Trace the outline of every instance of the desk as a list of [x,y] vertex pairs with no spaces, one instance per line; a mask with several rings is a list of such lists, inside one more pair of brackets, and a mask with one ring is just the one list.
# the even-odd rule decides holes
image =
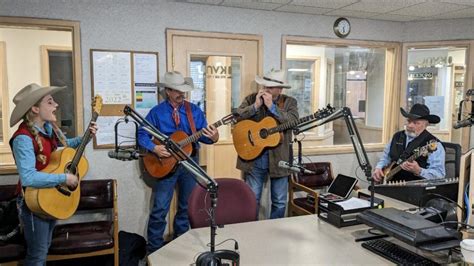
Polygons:
[[[351,232],[368,227],[364,225],[353,226],[339,229],[318,219],[316,215],[306,215],[286,218],[228,225],[223,228],[217,228],[216,244],[228,238],[235,238],[239,243],[241,265],[291,265],[314,264],[320,263],[345,265],[352,264],[388,264],[388,261],[361,247],[359,243],[355,242]],[[157,251],[148,256],[149,265],[191,265],[200,253],[211,249],[205,245],[210,241],[210,228],[200,228],[190,230]],[[228,249],[233,250],[233,241],[228,241],[215,249]]]
[[[236,239],[239,244],[240,259],[241,265],[312,265],[317,264],[336,265],[392,265],[389,261],[361,247],[359,242],[355,242],[353,232],[369,228],[365,225],[360,225],[338,228],[321,220],[315,215],[300,216],[229,225],[217,229],[216,244],[230,238]],[[150,265],[188,265],[193,264],[200,253],[211,250],[207,245],[210,241],[210,228],[193,229],[187,232],[147,257]],[[384,199],[386,207],[392,207],[400,209],[407,209],[415,206],[385,196],[376,194],[376,197]],[[438,262],[447,262],[447,254],[428,255],[395,239],[395,243]],[[219,246],[215,250],[224,249],[233,250],[234,245],[233,241],[228,241]]]

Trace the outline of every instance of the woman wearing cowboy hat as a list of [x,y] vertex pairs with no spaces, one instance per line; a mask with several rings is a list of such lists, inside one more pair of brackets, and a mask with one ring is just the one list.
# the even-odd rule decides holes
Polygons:
[[408,113],[400,107],[401,113],[407,120],[405,130],[395,133],[391,142],[387,144],[383,152],[383,156],[377,164],[373,173],[373,177],[377,183],[383,180],[383,173],[382,169],[391,163],[399,160],[403,161],[412,155],[415,149],[426,145],[433,140],[437,140],[437,145],[436,150],[427,156],[421,156],[412,162],[406,161],[400,165],[403,170],[394,176],[392,180],[395,181],[405,180],[406,181],[424,179],[445,178],[445,151],[440,141],[426,130],[429,124],[436,124],[440,122],[440,117],[436,115],[430,114],[429,108],[423,104],[415,104]]
[[[167,99],[151,109],[146,118],[146,119],[163,133],[169,136],[179,130],[184,132],[188,135],[193,134],[192,125],[194,123],[196,131],[202,130],[204,136],[199,139],[201,143],[212,144],[218,141],[219,135],[217,129],[211,125],[208,126],[203,112],[198,106],[189,102],[185,101],[185,93],[194,89],[192,79],[187,77],[183,77],[181,73],[174,71],[165,73],[161,83],[157,84],[163,88]],[[163,235],[167,224],[166,219],[170,206],[174,190],[176,183],[178,186],[178,208],[174,222],[174,238],[186,232],[189,228],[189,223],[187,210],[188,206],[188,199],[191,192],[196,184],[192,174],[179,164],[175,171],[164,178],[157,180],[153,189],[153,207],[149,217],[147,233],[148,240],[147,247],[147,252],[151,253],[160,248],[164,242]],[[164,145],[157,145],[151,140],[151,136],[144,130],[140,129],[138,133],[138,141],[141,147],[146,148],[149,152],[153,152],[159,157],[167,157],[172,156]],[[192,159],[198,162],[198,144],[193,144],[193,150]],[[188,111],[191,118],[192,116],[192,121],[188,121]]]
[[[49,163],[51,153],[58,147],[58,140],[69,147],[77,147],[81,141],[81,137],[66,139],[55,124],[58,105],[51,96],[66,87],[42,87],[36,84],[30,84],[19,91],[13,98],[15,106],[10,119],[10,127],[15,126],[19,121],[23,120],[9,142],[12,150],[19,175],[18,197],[17,201],[18,211],[26,242],[27,250],[24,265],[45,265],[47,254],[51,241],[52,233],[57,220],[42,218],[31,212],[26,205],[23,198],[22,187],[34,187],[38,188],[53,187],[57,185],[64,184],[70,187],[76,187],[78,183],[78,177],[72,174],[51,174],[41,172]],[[89,130],[95,135],[97,128],[94,124]]]
[[[247,161],[238,157],[237,162],[237,168],[243,172],[247,183],[256,195],[257,203],[259,207],[263,185],[269,175],[271,184],[271,209],[270,218],[281,218],[285,216],[285,212],[287,199],[289,170],[277,167],[279,161],[287,161],[289,157],[289,142],[291,139],[291,129],[284,132],[281,143],[276,147],[265,149],[263,153],[253,160]],[[281,94],[284,88],[292,87],[286,83],[285,72],[280,70],[273,70],[261,77],[257,76],[255,80],[262,87],[258,92],[248,95],[236,111],[242,119],[249,119],[257,122],[269,116],[274,118],[281,123],[299,118],[296,98]]]

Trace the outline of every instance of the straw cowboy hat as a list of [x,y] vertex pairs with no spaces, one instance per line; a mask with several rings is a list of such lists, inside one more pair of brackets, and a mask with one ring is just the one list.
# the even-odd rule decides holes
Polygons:
[[255,81],[260,85],[267,87],[277,87],[286,88],[290,88],[292,87],[288,84],[286,82],[285,72],[281,70],[274,70],[272,69],[271,71],[267,73],[262,77],[256,76]]
[[158,82],[158,87],[170,88],[176,90],[183,92],[188,92],[194,89],[193,81],[192,78],[188,77],[183,77],[183,76],[180,72],[174,71],[170,71],[172,72],[167,72],[164,74],[163,81],[159,83]]
[[43,87],[39,86],[38,84],[32,83],[23,88],[14,96],[13,100],[15,107],[11,115],[10,120],[10,127],[12,127],[20,121],[23,117],[30,109],[32,106],[42,99],[45,95],[51,95],[67,87],[57,87],[53,86]]
[[413,105],[408,113],[402,108],[400,108],[401,114],[405,117],[411,119],[422,119],[426,120],[430,123],[432,124],[436,124],[440,122],[440,117],[436,115],[430,114],[430,110],[429,109],[426,105],[417,103],[418,104]]

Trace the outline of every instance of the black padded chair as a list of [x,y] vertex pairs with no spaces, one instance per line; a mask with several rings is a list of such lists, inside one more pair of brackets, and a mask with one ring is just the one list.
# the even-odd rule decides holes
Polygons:
[[461,146],[459,144],[455,143],[446,142],[442,142],[443,145],[446,152],[445,160],[446,174],[446,178],[450,178],[459,177],[460,169],[460,160],[462,152]]

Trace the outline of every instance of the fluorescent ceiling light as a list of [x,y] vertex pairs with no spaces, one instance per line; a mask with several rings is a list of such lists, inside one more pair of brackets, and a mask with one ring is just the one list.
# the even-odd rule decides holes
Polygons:
[[310,70],[308,69],[301,69],[295,68],[291,68],[289,69],[288,70],[288,71],[293,72],[305,72]]

